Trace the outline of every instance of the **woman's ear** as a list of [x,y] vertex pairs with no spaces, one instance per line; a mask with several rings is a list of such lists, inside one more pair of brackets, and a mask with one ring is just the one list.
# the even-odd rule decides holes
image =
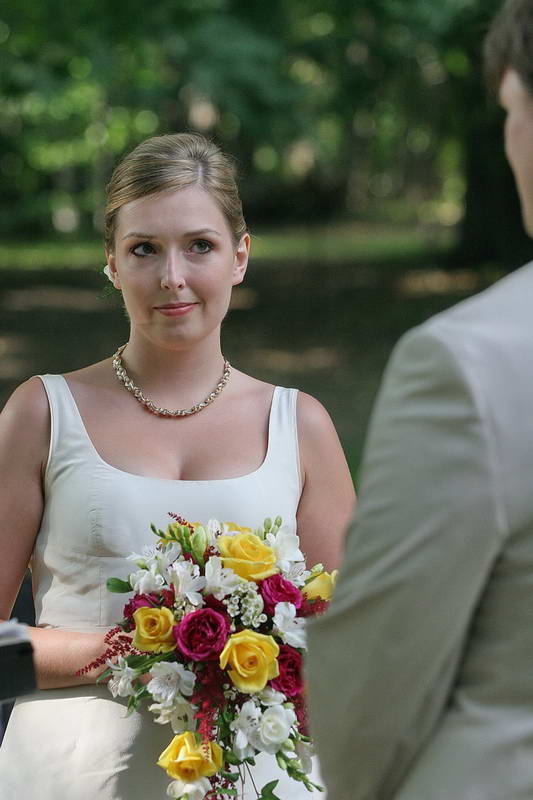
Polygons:
[[104,272],[117,290],[121,289],[120,279],[116,267],[116,258],[114,253],[106,251],[107,259],[107,263],[104,268]]
[[251,243],[251,239],[249,233],[243,234],[235,252],[234,260],[232,285],[240,284],[244,279],[246,272],[249,256]]

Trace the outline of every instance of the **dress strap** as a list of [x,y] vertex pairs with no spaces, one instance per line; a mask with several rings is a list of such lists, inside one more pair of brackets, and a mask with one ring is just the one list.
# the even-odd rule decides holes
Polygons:
[[289,483],[294,483],[300,492],[302,488],[302,481],[298,440],[297,419],[297,403],[298,389],[279,387],[275,388],[270,415],[268,459],[269,464],[277,470],[283,470],[290,478]]
[[50,443],[45,475],[46,482],[50,481],[59,469],[64,469],[66,465],[74,461],[87,460],[95,457],[84,427],[77,406],[66,381],[62,375],[47,374],[38,376],[42,382],[47,395],[50,412]]

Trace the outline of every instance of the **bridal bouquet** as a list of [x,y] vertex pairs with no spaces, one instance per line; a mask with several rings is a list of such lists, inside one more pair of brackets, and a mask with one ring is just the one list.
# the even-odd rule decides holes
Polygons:
[[[128,697],[128,711],[135,711],[146,700],[157,724],[169,724],[175,735],[157,761],[172,780],[166,792],[170,797],[188,800],[215,800],[238,795],[247,773],[253,781],[254,757],[267,752],[293,780],[302,782],[309,791],[322,789],[310,780],[312,743],[307,734],[302,675],[302,654],[305,649],[305,617],[324,611],[332,592],[335,576],[325,572],[321,564],[307,570],[297,536],[283,527],[281,519],[265,520],[263,529],[254,530],[212,520],[205,526],[171,515],[173,519],[165,531],[151,527],[159,541],[139,554],[128,556],[135,566],[127,581],[112,577],[108,582],[110,592],[134,592],[124,607],[124,619],[114,631],[123,642],[132,638],[133,650],[124,647],[117,661],[106,661],[108,668],[103,675],[113,696]],[[257,795],[264,800],[277,800],[274,792],[277,781],[271,781]]]

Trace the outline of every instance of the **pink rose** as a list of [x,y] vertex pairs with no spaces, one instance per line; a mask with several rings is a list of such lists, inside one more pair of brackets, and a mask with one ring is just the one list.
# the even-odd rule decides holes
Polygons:
[[222,651],[230,633],[230,623],[228,617],[210,608],[203,608],[186,615],[178,625],[174,626],[174,634],[179,650],[188,658],[195,661],[217,660]]
[[303,690],[302,661],[303,661],[301,653],[294,648],[282,643],[278,657],[279,676],[269,682],[276,691],[282,692],[288,698],[292,698],[301,694]]
[[279,574],[275,574],[263,580],[260,585],[260,591],[263,599],[266,612],[272,616],[275,612],[275,607],[277,603],[285,602],[292,603],[298,610],[302,603],[302,594],[298,588]]
[[159,595],[155,593],[150,593],[148,594],[137,594],[126,603],[123,610],[124,618],[133,623],[133,614],[138,608],[145,607],[154,607],[159,605]]

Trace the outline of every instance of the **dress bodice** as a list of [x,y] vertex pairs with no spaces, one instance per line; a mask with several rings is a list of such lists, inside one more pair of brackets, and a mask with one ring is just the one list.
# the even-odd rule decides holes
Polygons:
[[113,576],[125,578],[134,568],[125,557],[156,541],[149,524],[164,528],[170,520],[167,512],[173,512],[193,521],[207,522],[211,517],[255,528],[262,525],[264,518],[280,515],[284,523],[295,530],[301,487],[296,419],[297,390],[275,387],[270,412],[267,454],[260,468],[240,477],[215,480],[176,480],[146,477],[123,471],[104,461],[92,444],[66,380],[60,375],[41,376],[49,400],[51,423],[50,449],[45,476],[45,507],[31,562],[37,625],[84,631],[110,627],[120,620],[124,597],[106,591],[106,578]]

